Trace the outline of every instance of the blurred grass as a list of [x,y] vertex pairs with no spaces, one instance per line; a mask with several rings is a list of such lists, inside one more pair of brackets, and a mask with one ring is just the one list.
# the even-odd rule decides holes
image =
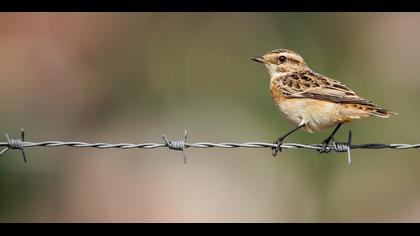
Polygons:
[[[275,109],[268,92],[269,76],[264,68],[251,62],[250,58],[275,48],[289,48],[300,53],[312,69],[346,84],[364,97],[401,114],[391,119],[365,119],[344,126],[336,138],[344,140],[348,130],[352,129],[355,143],[381,142],[388,143],[419,143],[419,136],[416,121],[418,115],[419,85],[417,77],[420,31],[415,25],[420,17],[417,13],[122,13],[14,13],[0,15],[0,63],[2,90],[2,131],[15,136],[20,127],[24,127],[30,140],[44,140],[48,139],[117,142],[160,142],[161,133],[176,138],[187,128],[190,142],[257,141],[269,142],[292,127]],[[187,150],[188,166],[184,167],[180,153],[163,150],[132,150],[44,149],[27,149],[29,163],[24,165],[17,154],[11,152],[0,159],[0,221],[262,221],[266,222],[291,221],[319,222],[332,221],[419,221],[420,213],[417,183],[420,160],[417,150],[354,150],[352,168],[347,168],[345,154],[337,153],[322,155],[306,150],[286,150],[273,159],[269,150],[231,149]],[[329,130],[312,134],[300,132],[288,138],[289,142],[318,143],[328,134]]]

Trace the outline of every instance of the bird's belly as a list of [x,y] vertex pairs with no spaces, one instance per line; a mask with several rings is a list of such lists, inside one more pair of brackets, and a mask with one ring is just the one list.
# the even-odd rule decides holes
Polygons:
[[310,132],[317,131],[334,126],[343,121],[340,117],[340,104],[332,103],[330,102],[312,99],[304,99],[298,98],[296,99],[285,99],[279,102],[276,102],[278,108],[285,116],[290,122],[297,126],[300,125],[305,124],[304,129]]

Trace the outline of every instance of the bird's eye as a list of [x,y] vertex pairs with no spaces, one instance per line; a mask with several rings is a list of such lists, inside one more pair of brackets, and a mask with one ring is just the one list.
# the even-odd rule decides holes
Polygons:
[[284,56],[280,56],[279,58],[279,62],[282,63],[286,61],[286,57]]

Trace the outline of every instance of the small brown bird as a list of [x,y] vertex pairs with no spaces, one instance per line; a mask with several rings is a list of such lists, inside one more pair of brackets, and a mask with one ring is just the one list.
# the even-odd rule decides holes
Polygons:
[[377,117],[386,118],[395,113],[385,109],[380,108],[372,102],[360,97],[353,91],[341,82],[334,80],[313,71],[308,67],[301,56],[297,53],[287,49],[276,49],[265,54],[264,56],[252,58],[252,60],[263,64],[267,67],[271,77],[270,84],[270,91],[274,102],[278,108],[286,117],[290,121],[297,127],[279,138],[274,142],[277,146],[273,150],[274,157],[281,149],[281,145],[286,137],[302,128],[309,132],[318,131],[337,125],[333,131],[323,142],[323,147],[319,153],[325,152],[327,147],[335,134],[343,123],[347,123],[357,119],[373,116]]

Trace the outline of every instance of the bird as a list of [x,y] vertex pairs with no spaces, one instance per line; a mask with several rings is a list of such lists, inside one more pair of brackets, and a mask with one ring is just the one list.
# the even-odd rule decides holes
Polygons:
[[318,150],[321,154],[327,152],[327,147],[332,140],[334,143],[334,136],[342,125],[362,118],[371,117],[389,118],[392,115],[398,115],[395,112],[385,109],[379,107],[374,103],[357,95],[356,93],[343,83],[320,74],[312,70],[298,53],[288,49],[276,49],[266,53],[265,55],[251,58],[254,61],[265,65],[268,70],[270,77],[270,84],[269,86],[272,99],[279,111],[284,114],[285,118],[293,124],[295,128],[275,140],[272,149],[273,156],[280,152],[284,139],[298,130],[303,129],[310,133],[323,130],[328,128],[335,127],[331,134],[322,142],[322,147]]

